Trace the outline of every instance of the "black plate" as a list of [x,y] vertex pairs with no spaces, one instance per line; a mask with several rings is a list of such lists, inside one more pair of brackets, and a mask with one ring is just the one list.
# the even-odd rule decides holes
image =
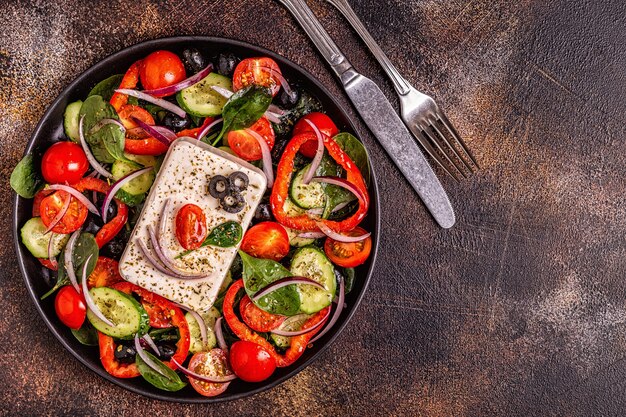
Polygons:
[[[40,298],[49,288],[49,274],[20,242],[19,229],[31,217],[32,201],[16,196],[14,203],[13,234],[20,268],[32,299],[47,326],[63,345],[70,352],[81,362],[100,376],[135,393],[162,400],[192,403],[211,403],[241,398],[270,388],[286,380],[303,369],[324,351],[343,329],[355,311],[365,292],[373,270],[379,239],[379,211],[378,194],[373,171],[370,192],[372,202],[368,216],[364,222],[365,228],[373,232],[373,245],[372,254],[367,263],[357,269],[357,277],[353,290],[346,296],[347,307],[332,330],[305,352],[295,365],[277,369],[270,379],[260,383],[247,383],[240,380],[235,380],[221,396],[210,398],[200,396],[189,386],[180,391],[171,393],[157,389],[141,378],[119,379],[108,374],[100,364],[98,348],[81,345],[57,318],[54,309],[54,296],[40,302]],[[322,103],[326,112],[330,114],[340,130],[354,133],[355,129],[347,114],[324,87],[309,73],[294,63],[268,50],[239,41],[219,38],[194,36],[183,36],[149,41],[128,48],[108,57],[83,73],[64,90],[48,109],[39,123],[27,145],[25,153],[33,152],[39,155],[53,143],[63,136],[63,113],[67,104],[86,97],[91,88],[98,82],[112,75],[122,73],[135,61],[156,50],[164,49],[179,53],[185,48],[196,47],[210,56],[221,51],[229,51],[240,57],[269,56],[277,61],[286,78],[299,81],[303,87],[315,95]]]

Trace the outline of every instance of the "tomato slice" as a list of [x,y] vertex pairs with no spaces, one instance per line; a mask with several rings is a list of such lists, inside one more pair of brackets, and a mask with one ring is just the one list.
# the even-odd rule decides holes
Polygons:
[[83,297],[73,286],[69,285],[61,288],[55,298],[55,311],[61,322],[72,329],[79,329],[85,321],[86,315],[86,305]]
[[290,248],[288,235],[284,227],[275,222],[268,221],[259,223],[248,230],[244,235],[240,249],[254,257],[274,260],[279,261],[287,255]]
[[[351,243],[339,242],[331,238],[327,238],[324,245],[324,250],[329,259],[334,263],[340,266],[348,268],[355,267],[362,264],[366,261],[370,254],[372,246],[372,240],[370,236],[361,241]],[[349,232],[345,232],[346,235],[351,236],[359,236],[364,234],[367,232],[360,227],[357,227]]]
[[171,320],[171,312],[166,306],[155,304],[150,303],[143,299],[141,303],[146,311],[149,317],[150,326],[156,328],[169,328],[173,327]]
[[176,215],[175,224],[176,225],[175,232],[178,241],[184,249],[189,250],[199,249],[204,241],[207,235],[206,217],[202,209],[198,206],[194,204],[187,204],[180,209]]
[[273,314],[265,311],[256,306],[246,294],[240,302],[240,311],[243,321],[252,329],[259,332],[269,332],[277,328],[286,320],[285,316]]
[[[216,348],[208,352],[201,352],[194,354],[189,363],[188,368],[195,373],[206,376],[224,376],[233,374],[229,367],[227,356],[223,350]],[[194,389],[200,394],[204,396],[211,397],[219,395],[226,390],[231,382],[221,383],[210,383],[202,381],[189,377],[189,381]]]
[[44,189],[39,191],[35,194],[33,201],[32,214],[33,217],[40,217],[40,208],[42,200],[54,192],[53,190],[48,190]]
[[278,65],[273,59],[266,57],[260,57],[258,58],[248,58],[241,61],[235,69],[233,76],[233,90],[237,91],[250,85],[254,84],[269,88],[275,97],[281,88],[280,81],[276,74],[282,74]]
[[80,202],[75,198],[70,196],[66,191],[58,191],[42,199],[40,206],[40,213],[42,221],[48,228],[56,216],[62,209],[67,198],[72,198],[67,211],[56,225],[52,228],[52,232],[56,233],[69,234],[79,229],[84,223],[88,214],[88,210],[85,205]]
[[136,118],[149,125],[154,125],[155,123],[154,119],[150,113],[146,110],[139,106],[133,105],[125,105],[118,111],[118,115],[122,123],[127,130],[138,128],[138,124],[132,119]]
[[[227,133],[227,140],[230,148],[241,158],[248,161],[260,160],[262,157],[262,152],[258,140],[244,130],[238,130],[236,131],[231,131]],[[262,117],[249,128],[261,135],[265,140],[270,150],[273,148],[275,140],[275,134],[270,122],[264,117]]]
[[124,281],[122,277],[119,273],[118,263],[116,260],[102,256],[99,256],[97,260],[96,265],[92,273],[89,275],[87,284],[88,288],[101,287],[108,287],[120,282]]
[[[295,125],[293,131],[293,136],[303,133],[310,132],[314,132],[313,129],[306,121],[307,120],[311,122],[319,129],[322,134],[332,138],[340,132],[337,127],[330,117],[323,113],[317,112],[312,112],[302,117]],[[315,156],[317,149],[317,140],[310,140],[301,145],[299,151],[301,154],[309,158],[313,158]]]

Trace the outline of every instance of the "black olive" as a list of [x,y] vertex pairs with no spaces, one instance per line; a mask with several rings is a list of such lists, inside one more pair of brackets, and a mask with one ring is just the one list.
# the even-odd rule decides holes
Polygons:
[[291,138],[289,137],[277,137],[274,145],[271,152],[272,160],[273,161],[280,161],[282,155],[285,149]]
[[237,172],[232,173],[229,177],[230,188],[239,191],[243,191],[247,188],[249,184],[249,180],[248,176],[244,173],[240,171],[235,171]]
[[229,192],[229,182],[227,178],[221,175],[217,175],[212,177],[209,183],[208,190],[211,196],[217,199],[221,199],[227,196]]
[[159,355],[158,355],[161,360],[170,360],[172,356],[176,353],[176,348],[171,345],[167,344],[162,344],[164,345],[157,345],[157,346],[159,350]]
[[260,222],[265,221],[269,221],[273,220],[273,216],[271,210],[270,204],[268,203],[260,203],[257,207],[255,211],[254,218],[254,220]]
[[220,53],[217,59],[217,69],[216,67],[218,73],[225,76],[232,77],[233,74],[236,67],[239,62],[239,60],[234,54],[230,53]]
[[298,89],[292,86],[289,93],[283,88],[278,96],[278,105],[286,109],[291,109],[295,107],[298,102],[300,98],[300,93]]
[[225,196],[224,198],[220,199],[220,202],[222,209],[229,213],[237,213],[243,210],[245,206],[245,199],[241,194],[237,192],[233,192]]
[[198,73],[208,65],[208,62],[204,56],[195,48],[190,48],[183,51],[183,62],[187,72],[189,76],[190,75]]
[[170,112],[167,112],[163,120],[163,125],[167,128],[175,132],[178,132],[185,129],[189,128],[191,124],[191,119],[188,114],[183,118],[182,118],[175,114]]
[[134,363],[135,359],[136,352],[135,347],[131,345],[119,344],[114,351],[114,355],[115,359],[121,362],[126,363]]

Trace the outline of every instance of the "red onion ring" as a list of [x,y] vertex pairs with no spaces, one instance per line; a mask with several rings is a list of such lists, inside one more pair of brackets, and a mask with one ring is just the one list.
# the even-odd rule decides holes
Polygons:
[[238,377],[234,374],[223,376],[209,376],[201,375],[190,370],[191,369],[186,368],[173,358],[170,361],[175,364],[180,371],[187,376],[194,379],[205,382],[212,383],[227,383],[236,379]]
[[326,236],[324,233],[320,232],[306,232],[298,234],[298,237],[309,239],[316,239],[326,237]]
[[198,133],[197,138],[199,140],[209,132],[213,127],[222,122],[223,122],[223,118],[218,118],[211,123]]
[[176,105],[165,100],[154,97],[141,91],[130,89],[116,89],[115,92],[135,97],[151,103],[161,107],[166,110],[171,112],[177,115],[182,118],[186,117],[186,112],[182,109]]
[[159,222],[158,232],[157,237],[160,239],[163,234],[165,234],[166,230],[166,221],[169,210],[170,212],[171,198],[167,198],[161,210]]
[[104,223],[108,222],[107,221],[107,215],[108,209],[116,193],[125,185],[129,182],[138,177],[148,172],[154,168],[152,167],[147,167],[130,173],[114,183],[109,189],[105,196],[105,199],[102,208],[102,218]]
[[145,244],[141,239],[136,239],[136,242],[140,248],[144,255],[151,265],[155,267],[159,271],[168,276],[175,278],[182,279],[186,279],[186,277],[175,273],[169,270],[162,265],[159,260],[154,257]]
[[176,139],[176,134],[166,128],[159,126],[152,126],[135,117],[132,117],[133,121],[142,129],[149,135],[153,137],[168,147],[172,141]]
[[84,263],[82,271],[82,291],[87,305],[90,310],[102,321],[106,324],[112,327],[116,327],[117,326],[106,317],[104,315],[97,306],[88,290],[87,285],[88,278],[87,273],[87,269],[89,262],[93,255],[90,255]]
[[278,71],[273,68],[268,67],[264,66],[259,66],[260,69],[268,71],[271,75],[276,77],[287,94],[291,96],[293,94],[293,90],[291,88],[289,84],[280,71]]
[[268,111],[273,113],[279,116],[282,116],[286,114],[286,112],[275,104],[270,104],[269,108],[268,106]]
[[275,291],[280,288],[290,285],[296,284],[300,284],[311,285],[323,290],[326,290],[326,288],[318,282],[312,279],[304,277],[298,276],[294,276],[292,277],[287,277],[279,279],[269,284],[255,293],[251,298],[254,303],[261,298]]
[[223,317],[219,317],[216,321],[214,327],[214,332],[219,346],[223,351],[227,353],[228,351],[228,346],[226,342],[223,334],[222,325],[221,326]]
[[315,133],[318,141],[318,144],[314,158],[309,168],[305,174],[303,178],[303,183],[307,184],[310,182],[321,163],[324,152],[324,145],[322,133],[320,131],[314,123],[307,119],[304,119],[311,127]]
[[344,306],[345,294],[345,286],[344,281],[341,277],[340,282],[339,295],[335,311],[330,321],[326,327],[308,343],[312,343],[318,340],[331,329],[338,319]]
[[152,369],[157,372],[161,375],[169,379],[168,377],[152,359],[148,357],[144,349],[141,345],[139,337],[136,334],[134,338],[134,342],[135,348],[137,353],[146,364]]
[[298,316],[293,316],[288,319],[277,329],[271,331],[271,333],[282,336],[288,337],[292,337],[297,336],[308,333],[316,329],[325,323],[326,319],[330,316],[330,308],[325,316],[325,317],[313,326],[309,328],[303,330],[293,331],[285,331],[280,329],[285,326],[289,319],[292,319]]
[[50,237],[50,239],[48,243],[47,252],[49,261],[52,267],[58,270],[58,263],[56,257],[52,255],[54,239],[54,232]]
[[271,122],[272,122],[276,124],[280,124],[281,122],[281,121],[278,115],[272,112],[268,111],[267,110],[264,114],[264,118],[265,117]]
[[72,198],[72,195],[68,193],[68,194],[63,205],[61,209],[53,219],[50,224],[47,228],[44,233],[45,234],[49,233],[60,221],[67,212],[68,209]]
[[77,240],[81,233],[81,229],[78,229],[72,234],[65,247],[64,256],[64,265],[69,279],[71,283],[77,292],[80,292],[80,287],[77,281],[73,260],[73,253],[75,244]]
[[347,236],[343,234],[338,233],[334,231],[328,226],[323,222],[319,221],[315,223],[325,235],[334,240],[340,242],[349,243],[358,242],[367,238],[372,234],[369,232],[359,236]]
[[81,203],[86,206],[89,211],[95,214],[100,215],[99,211],[93,203],[86,197],[80,192],[74,188],[66,185],[58,184],[53,184],[48,187],[48,189],[53,190],[59,190],[64,191],[70,194],[75,198]]
[[212,89],[216,92],[221,95],[225,98],[229,99],[234,93],[231,91],[225,88],[218,86],[211,86]]
[[142,338],[150,347],[156,354],[158,356],[160,355],[159,350],[157,346],[153,340],[147,332]]
[[203,272],[198,272],[192,273],[180,270],[165,254],[162,247],[159,242],[153,228],[149,225],[148,230],[149,234],[153,248],[159,260],[169,269],[184,279],[199,279],[204,278],[208,275]]
[[94,125],[89,132],[91,134],[95,133],[103,127],[109,124],[114,124],[118,126],[122,132],[126,133],[126,129],[124,125],[118,120],[111,118],[106,118],[101,120]]
[[263,171],[267,178],[267,188],[272,188],[274,181],[272,162],[270,150],[268,145],[264,138],[258,133],[251,129],[245,129],[246,132],[255,138],[261,147],[263,164]]
[[178,92],[184,89],[192,86],[200,81],[206,77],[213,69],[212,64],[209,65],[194,75],[176,84],[170,86],[149,90],[144,90],[143,93],[161,97],[169,96]]
[[80,118],[79,125],[79,137],[81,145],[92,168],[105,178],[112,178],[112,174],[107,171],[95,158],[92,153],[88,145],[84,136],[83,129],[83,125],[85,114]]
[[335,185],[343,188],[349,191],[362,203],[364,202],[365,198],[361,192],[361,191],[357,189],[354,185],[345,179],[339,177],[325,176],[321,176],[312,178],[313,181],[325,183]]

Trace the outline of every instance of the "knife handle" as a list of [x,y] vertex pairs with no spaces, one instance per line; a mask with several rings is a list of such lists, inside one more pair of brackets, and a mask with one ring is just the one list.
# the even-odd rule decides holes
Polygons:
[[302,27],[325,59],[339,78],[348,70],[352,68],[352,66],[331,38],[304,0],[276,0],[288,9]]

